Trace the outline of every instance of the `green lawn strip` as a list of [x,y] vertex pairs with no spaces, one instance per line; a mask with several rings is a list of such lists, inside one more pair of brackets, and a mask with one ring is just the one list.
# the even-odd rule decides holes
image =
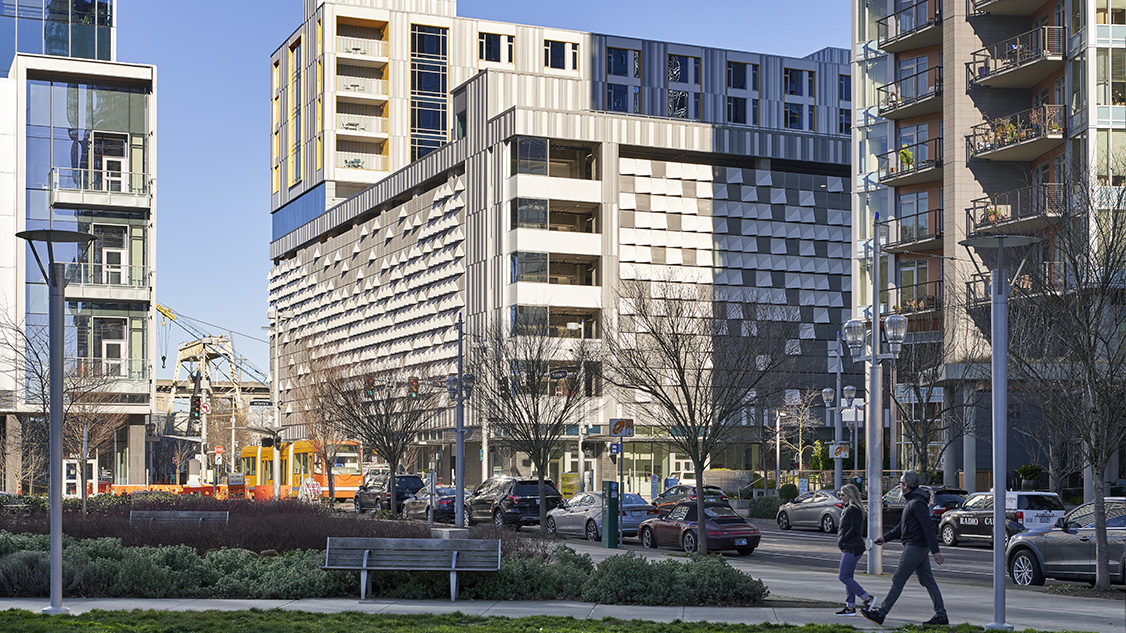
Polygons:
[[[347,631],[351,633],[466,633],[600,633],[710,633],[721,630],[725,633],[854,633],[858,630],[846,624],[812,624],[800,626],[769,624],[724,624],[704,622],[682,622],[664,623],[615,619],[587,620],[556,616],[537,616],[518,618],[469,616],[458,613],[446,615],[387,615],[352,612],[325,614],[278,610],[206,611],[108,611],[96,610],[80,615],[49,616],[22,610],[11,609],[0,613],[0,631],[17,631],[31,633],[51,633],[67,631],[91,631],[121,633],[279,633],[315,631]],[[956,633],[981,633],[982,627],[963,624],[950,627],[930,627],[927,631],[952,631]],[[922,631],[920,627],[909,625],[899,630]],[[1022,633],[1039,633],[1030,629]]]

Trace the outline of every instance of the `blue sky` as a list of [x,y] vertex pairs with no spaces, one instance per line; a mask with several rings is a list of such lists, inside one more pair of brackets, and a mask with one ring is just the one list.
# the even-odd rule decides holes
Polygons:
[[[213,335],[233,330],[236,350],[261,370],[268,371],[268,351],[262,326],[266,325],[269,226],[269,57],[273,50],[301,23],[303,0],[198,0],[188,3],[159,0],[117,0],[118,61],[155,64],[158,78],[157,301],[183,314],[216,325],[205,329]],[[802,57],[825,46],[849,47],[849,2],[845,0],[458,0],[458,13],[463,16]],[[160,378],[170,378],[178,344],[191,337],[172,326],[165,351],[161,332],[155,357],[168,353],[168,368],[157,372]]]

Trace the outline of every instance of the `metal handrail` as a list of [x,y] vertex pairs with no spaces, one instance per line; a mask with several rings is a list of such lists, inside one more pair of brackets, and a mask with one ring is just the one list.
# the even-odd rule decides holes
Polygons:
[[998,73],[1014,69],[1050,56],[1063,56],[1066,41],[1064,27],[1052,26],[1043,26],[971,53],[972,61],[968,62],[971,77],[975,80],[981,80]]
[[336,167],[355,169],[382,171],[387,171],[387,157],[379,154],[368,154],[337,151]]
[[1051,214],[1064,214],[1066,201],[1066,186],[1058,183],[1046,183],[1005,192],[973,200],[967,212],[967,232],[971,234],[983,229],[1029,218],[1042,217]]
[[1007,116],[998,117],[972,127],[967,139],[970,156],[976,156],[995,150],[1051,135],[1063,135],[1066,118],[1063,105],[1044,105]]
[[389,45],[386,41],[347,36],[337,36],[336,41],[338,53],[352,54],[372,57],[387,58],[389,54]]
[[905,145],[878,156],[878,171],[880,180],[896,177],[943,165],[943,153],[942,136],[909,145]]
[[899,314],[909,314],[937,310],[942,306],[943,292],[943,282],[939,280],[933,280],[905,286],[898,286],[894,288],[894,300],[892,312]]
[[[1009,282],[1011,297],[1031,296],[1048,292],[1061,292],[1076,285],[1076,279],[1067,263],[1060,261],[1049,261],[1036,264],[1028,263],[1021,268],[1022,274]],[[974,273],[966,283],[968,304],[979,307],[991,304],[991,273]]]
[[145,195],[149,194],[148,177],[144,172],[134,172],[114,171],[106,169],[52,167],[50,173],[50,185],[53,190],[63,190],[130,194],[137,195]]
[[115,286],[143,287],[148,285],[148,266],[122,265],[116,265],[101,263],[87,263],[71,263],[66,265],[67,283],[80,285]]
[[933,96],[942,96],[942,66],[935,66],[877,88],[877,100],[880,113],[900,108]]
[[68,375],[80,378],[94,378],[144,380],[148,378],[148,363],[146,359],[136,359],[132,358],[120,359],[107,359],[95,357],[66,357],[64,363]]
[[877,38],[878,46],[903,38],[923,29],[941,23],[942,17],[941,2],[937,0],[920,0],[915,3],[883,18],[877,20]]
[[352,131],[357,131],[373,133],[387,133],[387,120],[383,117],[343,114],[336,114],[337,130]]
[[359,77],[339,76],[337,79],[337,92],[384,96],[388,95],[388,82],[385,80]]
[[[942,208],[922,211],[907,216],[890,218],[880,222],[881,227],[886,227],[888,237],[886,243],[886,247],[891,248],[905,244],[929,240],[944,235]],[[921,232],[917,221],[920,216],[926,218],[926,226]],[[910,223],[909,220],[917,220]]]

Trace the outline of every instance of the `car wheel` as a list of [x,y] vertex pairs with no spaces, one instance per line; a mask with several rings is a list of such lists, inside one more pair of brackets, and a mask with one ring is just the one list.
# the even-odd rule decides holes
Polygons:
[[374,509],[377,512],[381,512],[383,509],[383,505],[382,500],[378,500],[380,501],[377,501]]
[[737,548],[738,554],[744,556],[752,554],[755,549],[754,547],[745,547],[743,548]]
[[362,503],[357,500],[354,500],[354,504],[355,510],[358,514],[362,514],[365,513],[365,510],[362,504]]
[[1022,586],[1039,586],[1044,584],[1045,578],[1035,557],[1030,550],[1021,550],[1015,554],[1010,563],[1010,575],[1015,585]]
[[498,510],[494,512],[493,519],[494,526],[498,528],[504,528],[504,521],[502,511]]
[[555,535],[557,534],[557,528],[556,523],[554,517],[547,517],[547,529],[550,534]]
[[470,508],[467,504],[463,509],[463,515],[465,523],[468,527],[474,525],[474,520],[473,522],[472,516],[470,512]]
[[948,546],[956,546],[958,542],[957,534],[952,524],[945,524],[941,530],[941,537],[944,544]]
[[697,548],[696,538],[695,534],[689,531],[684,533],[682,537],[682,546],[684,551],[688,553],[696,552]]
[[789,530],[791,526],[788,516],[786,512],[781,512],[777,517],[777,523],[780,529],[785,530]]
[[[408,512],[406,507],[404,503],[401,509],[400,514],[401,518],[405,520],[408,519]],[[424,516],[428,515],[428,508],[426,512],[424,512]]]
[[599,536],[598,529],[594,521],[588,521],[586,525],[586,538],[590,541],[599,541]]
[[644,548],[657,548],[657,542],[650,528],[646,527],[641,530],[640,540]]
[[821,530],[826,533],[834,533],[836,529],[835,521],[831,515],[826,514],[822,519],[820,525]]

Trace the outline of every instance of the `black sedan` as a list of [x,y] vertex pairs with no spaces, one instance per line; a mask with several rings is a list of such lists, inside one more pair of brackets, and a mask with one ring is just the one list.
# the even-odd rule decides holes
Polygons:
[[[642,522],[640,526],[640,538],[643,545],[648,548],[667,546],[680,548],[689,553],[697,550],[699,525],[696,502],[684,502],[674,505],[668,512]],[[760,544],[761,533],[725,503],[707,503],[704,507],[707,551],[734,550],[743,555],[749,555]]]
[[[438,487],[434,494],[434,510],[433,514],[435,522],[453,522],[455,518],[456,499],[457,491],[456,487]],[[429,489],[423,488],[413,496],[405,500],[402,506],[401,514],[403,518],[429,520],[429,512],[431,501],[431,495]]]

